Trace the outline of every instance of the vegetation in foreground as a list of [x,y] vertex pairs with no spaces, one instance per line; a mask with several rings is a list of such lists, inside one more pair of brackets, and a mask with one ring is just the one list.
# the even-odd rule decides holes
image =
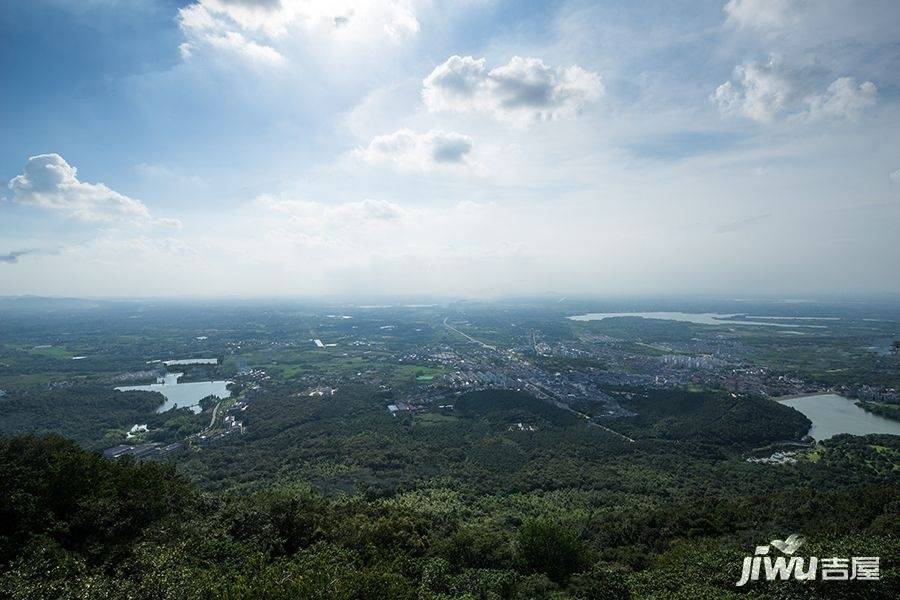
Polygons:
[[[260,491],[210,494],[195,487],[170,465],[152,462],[110,461],[56,435],[1,438],[0,447],[0,596],[15,598],[569,598],[891,598],[899,577],[892,559],[898,555],[900,494],[892,471],[885,472],[881,483],[856,483],[839,475],[868,452],[869,442],[896,453],[900,447],[892,435],[870,440],[845,436],[823,450],[823,456],[809,468],[826,468],[839,479],[828,489],[810,485],[795,485],[758,495],[719,497],[714,503],[676,501],[648,509],[573,511],[573,518],[562,518],[559,504],[578,504],[575,491],[529,496],[545,504],[504,512],[501,520],[475,515],[458,491],[430,489],[324,496],[304,486],[274,486]],[[735,589],[742,559],[755,545],[788,531],[802,531],[810,540],[804,551],[819,556],[879,555],[883,557],[881,582],[760,583],[747,590]]]

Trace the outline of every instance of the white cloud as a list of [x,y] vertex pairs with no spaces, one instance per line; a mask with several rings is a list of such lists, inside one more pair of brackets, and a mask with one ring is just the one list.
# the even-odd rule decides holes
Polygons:
[[[52,153],[30,157],[22,173],[11,180],[8,187],[13,192],[13,200],[24,205],[34,206],[68,217],[86,221],[119,221],[148,222],[152,221],[149,210],[142,202],[114,191],[101,183],[94,184],[80,181],[77,177],[77,169],[66,162],[60,155]],[[178,225],[177,220],[165,219],[156,221],[161,224]]]
[[328,35],[334,42],[376,42],[388,39],[395,41],[419,31],[419,23],[411,0],[199,0],[180,9],[177,17],[186,40],[180,47],[183,58],[190,59],[197,50],[208,50],[218,54],[233,54],[257,64],[280,64],[287,61],[286,55],[292,48],[292,41],[296,36]]
[[797,16],[798,11],[803,3],[801,0],[729,0],[723,8],[727,15],[727,23],[739,27],[747,27],[763,29],[768,28],[781,28]]
[[95,238],[84,244],[76,245],[66,248],[65,252],[82,254],[94,261],[111,263],[120,261],[126,257],[131,260],[148,260],[159,259],[163,261],[171,261],[173,257],[182,260],[198,257],[201,251],[193,244],[180,239],[169,237],[158,238],[154,237],[125,235],[121,232],[112,232],[102,237]]
[[871,82],[867,81],[857,86],[855,79],[848,77],[842,77],[832,82],[824,93],[811,95],[805,99],[807,106],[807,114],[810,119],[846,119],[853,120],[857,119],[862,111],[874,105],[877,94],[877,87]]
[[[517,237],[525,235],[520,231],[509,237],[507,230],[515,230],[512,217],[502,223],[496,205],[462,201],[446,205],[430,203],[400,204],[392,201],[368,199],[360,201],[333,203],[263,195],[257,198],[247,219],[258,230],[266,233],[248,256],[249,261],[262,265],[283,265],[300,261],[326,277],[340,279],[345,286],[350,282],[346,278],[352,270],[354,282],[380,278],[372,268],[389,269],[380,275],[393,279],[405,272],[404,277],[421,277],[422,270],[447,260],[479,261],[521,246]],[[387,288],[398,284],[395,278],[391,285],[382,280],[378,285]],[[434,276],[441,276],[439,268]]]
[[711,98],[724,114],[739,114],[759,122],[766,123],[773,121],[787,106],[793,94],[793,85],[789,78],[783,73],[780,62],[777,58],[771,58],[768,63],[763,64],[752,62],[735,67],[733,79],[718,86]]
[[[255,64],[279,65],[285,61],[284,56],[273,47],[248,39],[236,26],[238,22],[222,17],[226,12],[215,13],[217,8],[223,9],[230,5],[214,2],[189,5],[179,10],[179,24],[187,40],[178,47],[184,60],[189,60],[197,49],[209,49],[217,53],[234,56]],[[244,7],[235,5],[238,11],[251,10]]]
[[472,150],[473,144],[471,137],[454,132],[431,130],[425,133],[417,133],[408,129],[402,129],[393,133],[376,137],[364,148],[358,148],[355,153],[367,162],[375,164],[392,164],[404,168],[427,170],[436,166],[448,166],[464,164]]
[[158,218],[154,219],[154,223],[165,226],[169,227],[178,228],[182,228],[183,224],[181,220],[173,218]]
[[281,198],[269,195],[261,195],[255,201],[255,205],[267,213],[277,215],[279,224],[286,223],[312,231],[323,232],[393,221],[401,220],[407,214],[398,204],[383,200],[369,199],[357,201],[333,204],[303,200]]
[[248,39],[239,32],[228,31],[221,34],[208,34],[205,40],[212,48],[226,52],[233,52],[255,63],[275,65],[285,62],[284,56],[272,47],[256,43]]
[[[889,70],[895,61],[895,53],[891,48],[896,44],[897,16],[898,3],[893,0],[730,0],[722,7],[726,15],[725,24],[751,44],[762,36],[768,44],[778,43],[781,51],[790,54],[814,56],[818,64],[831,62],[845,67],[865,61],[870,70],[874,64]],[[880,56],[871,51],[879,45],[886,45]]]
[[427,106],[433,110],[450,110],[464,108],[477,108],[479,102],[483,102],[487,93],[487,75],[484,58],[476,59],[470,56],[462,57],[454,55],[438,66],[423,80],[423,97]]
[[475,111],[486,112],[500,118],[520,122],[549,121],[557,118],[577,115],[586,104],[598,100],[604,92],[601,76],[576,65],[564,68],[550,67],[537,58],[513,57],[507,64],[488,71],[484,59],[454,55],[433,70],[423,81],[423,98],[427,107],[433,111]]
[[800,74],[789,72],[778,57],[773,56],[768,62],[763,64],[753,61],[735,67],[733,78],[719,85],[711,97],[724,115],[741,115],[761,123],[770,123],[783,116],[799,119],[817,120],[822,119],[857,119],[862,111],[874,104],[877,93],[876,85],[868,81],[857,86],[853,78],[842,77],[832,82],[824,92],[799,93],[801,88],[808,87]]

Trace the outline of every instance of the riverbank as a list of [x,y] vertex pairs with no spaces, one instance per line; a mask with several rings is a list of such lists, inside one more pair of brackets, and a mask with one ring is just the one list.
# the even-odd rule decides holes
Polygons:
[[789,395],[774,397],[769,397],[769,399],[777,402],[781,402],[808,397],[820,396],[828,394],[840,395],[839,393],[831,389],[824,390],[799,394]]

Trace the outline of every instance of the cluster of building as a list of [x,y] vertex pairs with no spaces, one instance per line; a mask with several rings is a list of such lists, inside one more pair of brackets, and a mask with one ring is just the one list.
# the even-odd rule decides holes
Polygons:
[[150,428],[145,424],[135,424],[126,434],[126,439],[132,439],[140,437],[144,434],[148,433]]
[[241,409],[235,410],[234,406],[230,408],[223,420],[224,429],[231,430],[236,428],[243,433],[243,421],[238,420],[239,412],[246,409],[246,405]]
[[752,457],[745,460],[750,463],[769,464],[790,464],[798,462],[795,456],[800,451],[778,451],[769,456],[756,458]]
[[[397,359],[403,362],[439,367],[450,372],[425,385],[401,391],[402,396],[388,407],[392,413],[405,411],[414,412],[454,393],[484,389],[510,389],[527,391],[545,400],[571,407],[588,403],[600,403],[589,412],[596,416],[618,417],[632,414],[618,403],[620,395],[607,391],[629,387],[670,388],[692,386],[724,389],[734,393],[773,397],[818,392],[820,386],[758,366],[747,365],[749,350],[741,340],[725,334],[711,338],[696,338],[653,344],[646,353],[636,349],[635,344],[601,334],[585,333],[576,340],[555,341],[542,339],[538,332],[531,330],[509,349],[502,349],[469,339],[459,341],[466,347],[444,344],[418,347]],[[900,403],[900,393],[892,389],[857,386],[839,393],[867,400],[889,403]]]
[[238,403],[229,408],[223,420],[222,429],[207,430],[198,434],[192,439],[201,445],[205,445],[233,435],[237,433],[244,433],[243,421],[238,420],[239,413],[247,408],[246,403],[241,402],[241,407],[238,407]]
[[[464,352],[446,346],[424,347],[406,354],[400,360],[451,370],[447,374],[433,379],[430,383],[399,391],[403,397],[387,406],[390,413],[421,411],[453,394],[488,389],[505,389],[528,392],[551,403],[558,403],[566,407],[576,403],[586,402],[603,404],[593,413],[608,416],[623,416],[631,413],[623,409],[615,398],[605,393],[598,385],[598,377],[603,375],[594,368],[590,373],[572,370],[563,373],[542,368],[538,362],[527,357],[540,342],[522,347],[504,350],[483,344],[468,344]],[[556,352],[559,348],[543,343],[544,352]],[[570,347],[565,352],[576,353],[577,349]],[[634,383],[634,378],[627,380]]]
[[212,430],[208,429],[196,435],[193,439],[200,445],[205,445],[233,435],[237,433],[243,434],[245,430],[241,416],[249,407],[250,403],[264,392],[263,383],[271,377],[262,369],[246,370],[243,376],[248,386],[242,393],[240,398],[228,407],[222,423],[222,428]]
[[504,373],[495,371],[456,371],[446,376],[446,381],[451,387],[465,389],[505,388],[510,387],[510,382],[508,377]]
[[867,385],[856,385],[854,386],[840,386],[837,390],[841,395],[852,398],[869,402],[875,402],[889,404],[900,404],[900,391],[894,388],[878,387]]
[[529,347],[534,355],[559,359],[585,359],[603,366],[571,369],[564,374],[569,379],[578,371],[589,372],[591,381],[604,386],[669,388],[697,384],[726,388],[735,391],[775,395],[777,390],[786,393],[800,393],[805,383],[799,381],[775,380],[776,376],[764,369],[746,368],[744,360],[748,350],[741,341],[724,335],[711,338],[694,338],[647,345],[648,353],[636,352],[633,344],[604,334],[584,333],[575,341],[549,343],[537,340],[536,332],[532,332],[516,351],[528,354]]
[[415,414],[426,409],[426,407],[422,405],[412,404],[402,401],[398,401],[387,406],[387,410],[394,416],[398,413],[409,412],[407,413]]
[[681,354],[670,354],[658,358],[663,365],[672,366],[689,369],[695,369],[710,370],[725,366],[728,362],[710,355],[702,355],[696,356]]
[[337,392],[337,388],[333,388],[329,386],[319,386],[311,388],[311,389],[301,393],[300,395],[304,395],[310,397],[328,397],[332,396]]

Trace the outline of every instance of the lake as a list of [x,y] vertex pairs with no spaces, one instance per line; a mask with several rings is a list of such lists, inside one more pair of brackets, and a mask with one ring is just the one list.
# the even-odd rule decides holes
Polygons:
[[160,392],[166,399],[156,412],[161,413],[176,407],[187,407],[196,413],[202,412],[198,403],[202,398],[212,395],[222,398],[230,398],[231,392],[226,388],[230,381],[214,381],[179,383],[178,378],[183,374],[179,373],[170,373],[158,379],[156,384],[118,387],[114,389],[121,391],[141,391]]
[[[636,317],[648,319],[667,320],[709,325],[719,325],[728,324],[745,325],[802,328],[824,328],[824,325],[815,325],[780,323],[776,323],[761,321],[754,321],[750,319],[788,319],[784,317],[744,317],[745,321],[734,318],[742,315],[732,314],[667,312],[640,312],[632,313],[622,312],[620,313],[590,313],[567,317],[568,319],[576,321],[592,321],[620,317]],[[805,320],[819,319],[811,317],[794,317],[790,319]]]
[[854,401],[835,394],[822,394],[781,400],[778,402],[794,408],[805,415],[813,424],[808,435],[819,441],[844,433],[855,435],[878,434],[889,434],[900,435],[900,422],[872,414],[856,406]]

